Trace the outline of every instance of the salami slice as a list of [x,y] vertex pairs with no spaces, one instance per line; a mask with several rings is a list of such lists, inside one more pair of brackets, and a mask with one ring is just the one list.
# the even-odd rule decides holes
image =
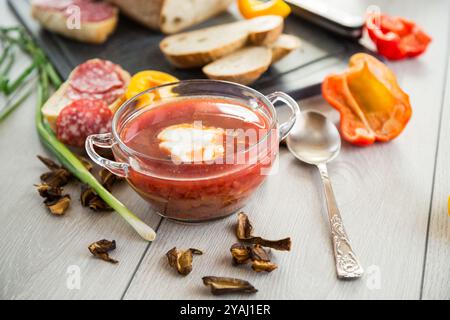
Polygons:
[[90,94],[103,93],[107,92],[116,87],[123,87],[124,85],[123,81],[118,73],[116,69],[116,65],[109,61],[95,59],[97,60],[90,60],[78,66],[73,73],[70,80],[70,84],[72,88],[81,93],[86,93]]
[[80,92],[75,89],[71,87],[69,87],[66,93],[66,95],[70,100],[75,101],[73,100],[88,99],[101,100],[103,101],[108,105],[112,104],[116,100],[124,95],[126,91],[124,87],[114,88],[110,91],[109,91],[102,93],[86,93]]
[[57,136],[60,141],[68,145],[78,147],[84,147],[85,141],[88,136],[92,134],[106,133],[111,131],[111,125],[112,113],[106,104],[106,103],[100,100],[92,100],[84,99],[75,101],[62,109],[57,119]]
[[115,12],[117,9],[113,6],[107,3],[102,1],[88,0],[33,0],[33,5],[36,6],[51,10],[64,12],[67,16],[73,15],[73,10],[67,10],[72,6],[76,6],[79,10],[81,16],[80,17],[82,22],[98,22],[103,21],[109,19],[114,16]]
[[115,12],[115,8],[111,5],[103,1],[85,0],[74,0],[74,4],[80,8],[81,17],[81,21],[90,22],[98,22],[109,19],[109,18],[113,17]]

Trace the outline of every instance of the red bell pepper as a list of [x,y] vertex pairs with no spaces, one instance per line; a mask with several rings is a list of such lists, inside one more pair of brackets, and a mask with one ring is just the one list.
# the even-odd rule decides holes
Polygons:
[[424,53],[432,39],[418,26],[413,22],[401,17],[392,17],[385,14],[369,14],[366,20],[366,28],[370,37],[377,47],[378,53],[391,60],[397,60],[417,56]]

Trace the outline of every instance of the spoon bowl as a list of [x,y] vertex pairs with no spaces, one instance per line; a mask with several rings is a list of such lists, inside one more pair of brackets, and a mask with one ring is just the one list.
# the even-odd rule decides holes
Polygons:
[[291,133],[287,138],[287,145],[291,153],[300,160],[308,164],[317,165],[321,163],[327,163],[336,158],[339,153],[341,146],[341,141],[339,133],[336,127],[324,116],[320,113],[309,111],[301,114],[291,131]]

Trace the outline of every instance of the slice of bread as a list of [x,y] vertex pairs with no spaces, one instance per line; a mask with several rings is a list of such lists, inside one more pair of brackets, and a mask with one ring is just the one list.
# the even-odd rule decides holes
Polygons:
[[53,10],[45,7],[32,4],[32,16],[40,23],[42,27],[48,30],[62,35],[69,38],[82,42],[97,44],[100,44],[106,41],[109,35],[113,33],[117,25],[118,19],[118,9],[114,8],[112,17],[105,20],[93,22],[81,21],[81,28],[68,28],[67,23],[67,17],[63,11]]
[[244,22],[244,26],[248,24],[249,32],[249,43],[253,45],[269,45],[275,42],[282,33],[284,26],[284,20],[279,16],[271,15],[266,16],[262,16],[251,19]]
[[274,43],[269,46],[272,50],[272,63],[276,63],[283,58],[293,51],[301,47],[301,40],[297,36],[286,34],[281,34],[278,38]]
[[274,43],[266,46],[253,46],[242,48],[203,67],[203,72],[211,79],[231,81],[247,85],[255,81],[268,69],[270,65],[278,61],[294,50],[300,47],[300,38],[291,35],[281,34]]
[[179,68],[189,68],[200,67],[206,64],[230,53],[246,45],[248,34],[246,30],[237,25],[232,26],[219,26],[171,36],[163,40],[160,44],[160,48],[170,63]]
[[[43,115],[53,130],[56,130],[56,121],[61,110],[73,101],[67,97],[66,93],[70,85],[70,80],[73,73],[72,73],[67,81],[47,100],[42,109]],[[124,101],[125,99],[125,95],[120,97],[113,102],[107,107],[111,110],[114,114]],[[126,71],[118,66],[117,71],[124,82],[127,87],[131,78],[130,74]]]
[[203,68],[203,72],[211,79],[220,80],[224,80],[238,83],[246,85],[252,83],[260,77],[269,67],[272,61],[272,50],[266,46],[249,46],[241,49],[211,63],[207,65]]
[[202,22],[227,9],[233,0],[166,0],[107,0],[118,6],[123,13],[147,27],[169,34],[175,33]]
[[282,18],[278,16],[265,16],[252,19],[196,30],[166,37],[160,44],[160,48],[168,60],[170,62],[177,67],[182,68],[187,68],[200,67],[229,54],[243,47],[248,43],[255,45],[269,44],[275,41],[282,32],[284,22]]

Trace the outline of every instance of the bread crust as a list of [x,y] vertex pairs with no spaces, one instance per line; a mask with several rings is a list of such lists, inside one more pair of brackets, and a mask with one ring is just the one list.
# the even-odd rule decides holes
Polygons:
[[34,19],[35,19],[46,29],[72,39],[82,42],[97,44],[104,43],[107,39],[115,30],[118,22],[118,9],[114,7],[114,13],[111,18],[97,22],[81,22],[81,29],[69,29],[66,24],[67,19],[63,12],[61,12],[34,5],[32,5],[31,13]]
[[283,34],[277,39],[279,40],[275,42],[268,47],[272,49],[272,63],[275,63],[282,59],[290,53],[295,50],[301,47],[301,42],[299,38],[293,35]]
[[[211,62],[229,54],[241,48],[247,43],[247,37],[244,33],[241,38],[227,44],[223,46],[210,51],[198,52],[187,54],[172,54],[166,53],[165,55],[168,61],[172,64],[178,68],[185,69],[199,67],[203,66]],[[159,48],[164,52],[162,41]]]
[[282,33],[284,27],[284,23],[282,23],[278,25],[273,29],[261,31],[256,31],[250,32],[249,37],[249,43],[253,45],[268,45],[274,43]]
[[[176,21],[168,21],[167,17],[166,8],[168,8],[171,0],[106,0],[109,2],[119,7],[123,13],[139,23],[149,28],[168,34],[176,33],[196,24],[200,23],[226,10],[233,1],[234,0],[204,0],[203,6],[208,6],[205,14],[201,15],[195,14],[193,19],[177,25]],[[183,12],[181,12],[181,16],[183,16]]]
[[108,2],[117,6],[120,10],[124,14],[142,25],[155,30],[161,30],[162,15],[161,15],[164,4],[167,0],[107,0]]
[[[245,66],[243,66],[243,70],[241,72],[237,72],[233,74],[225,74],[218,72],[214,72],[214,65],[227,62],[223,61],[228,57],[224,57],[221,61],[220,59],[208,65],[203,68],[203,72],[211,79],[218,80],[222,80],[234,82],[239,83],[244,85],[248,85],[256,81],[263,73],[267,71],[270,66],[272,62],[272,50],[263,46],[254,48],[264,48],[266,52],[265,60],[261,60],[260,65],[248,70],[245,70]],[[246,54],[245,51],[247,49],[243,49],[235,52],[234,55]]]
[[218,80],[228,81],[237,83],[245,85],[249,85],[253,83],[262,76],[263,73],[266,72],[270,65],[266,65],[268,66],[261,67],[250,72],[243,73],[239,74],[223,76],[224,75],[217,75],[209,74],[207,75],[209,79]]

